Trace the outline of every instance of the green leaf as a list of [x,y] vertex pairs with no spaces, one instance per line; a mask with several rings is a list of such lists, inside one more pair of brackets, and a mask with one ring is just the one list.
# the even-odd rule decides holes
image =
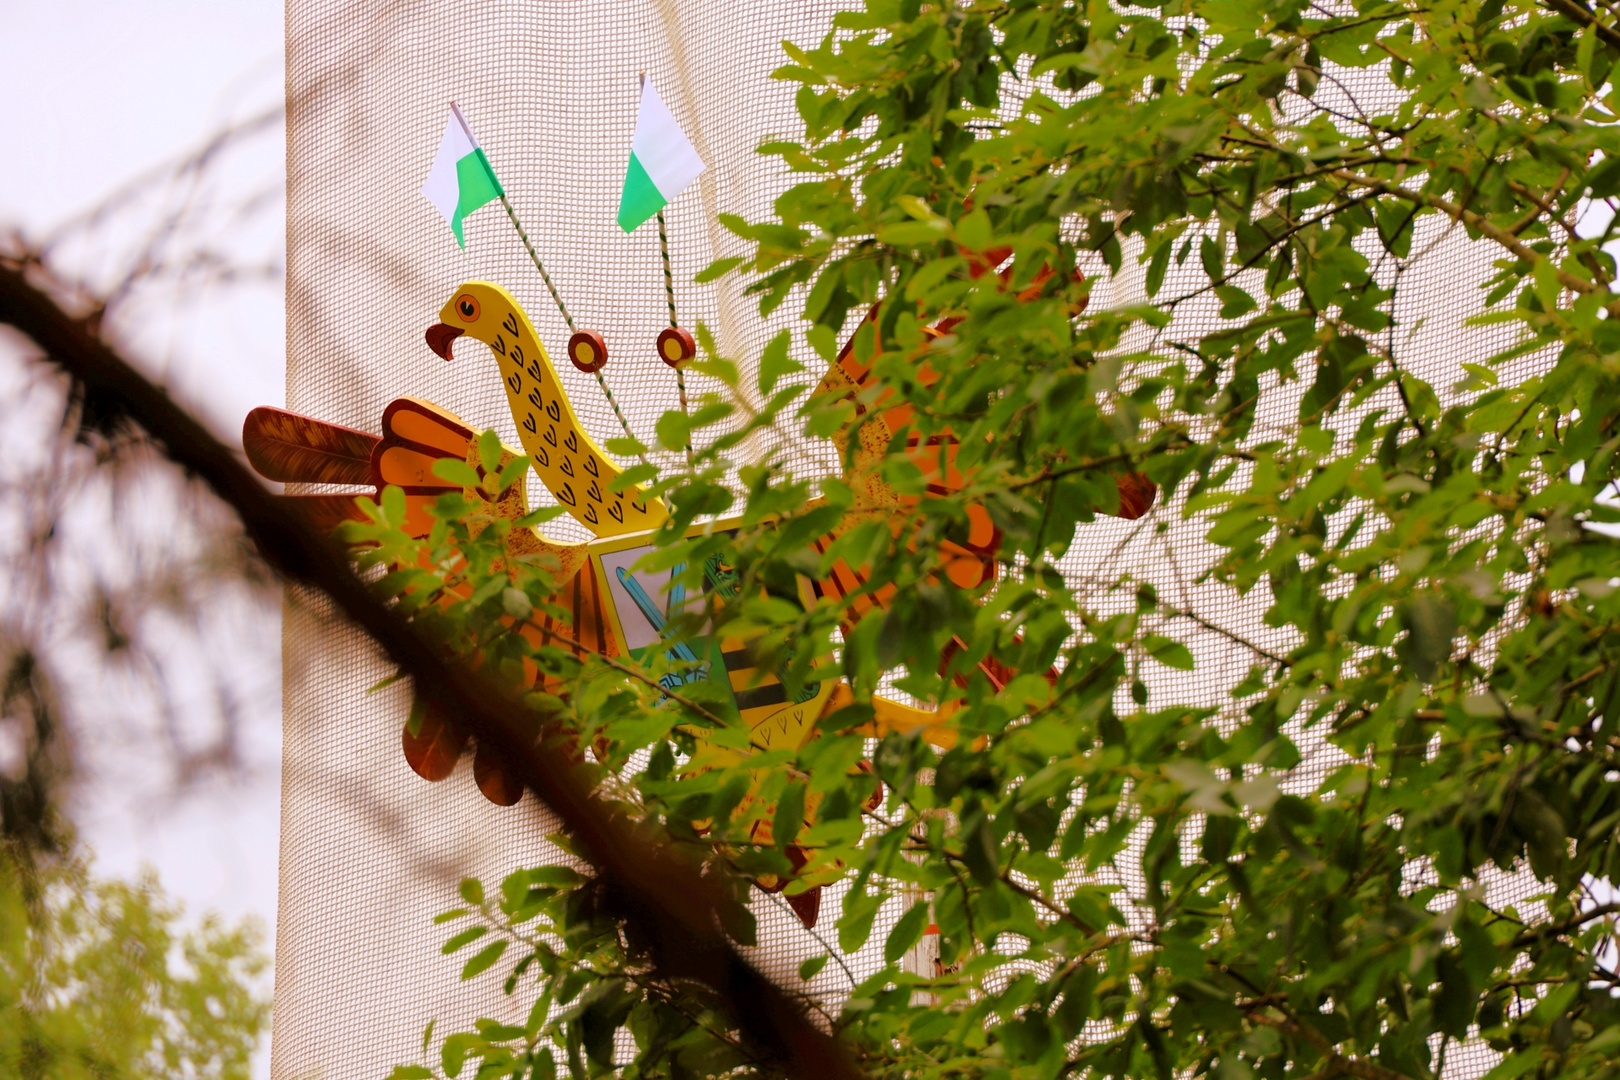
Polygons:
[[1225,256],[1223,246],[1210,236],[1205,236],[1200,239],[1199,248],[1200,259],[1207,275],[1212,283],[1221,280],[1224,276],[1224,266]]
[[1178,670],[1190,671],[1195,669],[1195,658],[1189,649],[1183,644],[1158,634],[1146,634],[1143,640],[1143,644],[1149,656],[1160,663]]
[[691,419],[679,411],[671,410],[665,412],[656,423],[655,428],[660,446],[668,450],[680,451],[686,449],[690,443]]
[[794,780],[789,782],[777,804],[772,824],[772,838],[777,847],[784,849],[791,844],[800,832],[804,821],[807,787],[802,781]]
[[836,922],[840,949],[847,955],[858,951],[866,942],[884,897],[879,894],[868,894],[864,890],[858,891],[852,890],[845,898],[844,913]]
[[757,919],[750,909],[740,906],[727,908],[723,926],[729,936],[740,945],[751,947],[758,944]]
[[404,491],[396,485],[387,485],[383,491],[381,501],[381,508],[387,522],[396,527],[403,524],[406,514],[406,504]]
[[937,243],[945,239],[948,224],[941,218],[940,223],[908,222],[886,226],[877,230],[876,237],[880,243],[898,247],[918,247]]
[[441,1063],[445,1073],[452,1078],[459,1076],[468,1055],[477,1037],[470,1033],[457,1033],[447,1038],[441,1048]]
[[1544,1024],[1549,1024],[1561,1017],[1569,1010],[1581,993],[1582,987],[1581,982],[1572,982],[1550,989],[1531,1012],[1535,1020]]
[[836,357],[838,346],[836,336],[831,328],[822,325],[818,325],[811,328],[807,334],[807,340],[812,347],[824,360],[831,361]]
[[476,471],[464,461],[452,458],[439,458],[434,461],[432,471],[435,476],[445,481],[465,487],[479,487],[480,479]]
[[530,869],[527,873],[530,885],[535,887],[544,886],[559,888],[574,888],[588,879],[570,867],[558,865],[548,865]]
[[407,677],[406,673],[402,670],[398,670],[368,687],[365,692],[368,695],[375,693]]
[[884,947],[885,962],[891,964],[898,960],[918,942],[928,922],[929,906],[926,902],[919,902],[912,905],[896,923],[887,936]]
[[961,218],[956,224],[955,229],[958,242],[969,251],[977,252],[989,249],[992,243],[991,225],[988,214],[982,209],[975,209]]
[[804,366],[791,358],[789,352],[791,341],[790,333],[784,330],[772,338],[765,348],[761,356],[758,377],[758,383],[761,393],[768,396],[773,393],[778,382],[784,375],[796,373],[804,370]]
[[1144,287],[1148,296],[1153,297],[1158,294],[1167,271],[1173,246],[1172,242],[1166,240],[1154,250],[1145,276]]
[[523,528],[534,528],[553,520],[567,513],[566,508],[560,505],[541,506],[513,522],[514,527]]
[[808,958],[801,963],[798,970],[800,979],[807,982],[814,978],[826,964],[829,958],[829,954],[823,954]]
[[1468,1030],[1473,1021],[1479,992],[1462,965],[1450,951],[1441,953],[1435,962],[1440,984],[1435,1006],[1435,1018],[1440,1030],[1458,1039],[1466,1038]]
[[459,918],[463,917],[468,914],[470,909],[464,908],[458,908],[441,913],[433,918],[434,924],[441,924]]
[[1216,286],[1214,292],[1221,301],[1220,316],[1224,319],[1235,319],[1256,309],[1258,303],[1249,293],[1242,289],[1231,285]]
[[488,928],[483,926],[475,926],[461,932],[448,939],[440,950],[443,955],[450,955],[466,945],[488,933]]
[[974,879],[980,884],[988,886],[999,880],[1001,871],[1000,852],[988,814],[980,809],[964,820],[962,830],[962,857]]
[[491,943],[474,955],[465,965],[459,977],[463,980],[468,980],[485,971],[496,963],[504,953],[509,943],[505,940],[499,940]]
[[532,1006],[524,1028],[528,1037],[532,1039],[537,1035],[545,1024],[549,1016],[551,1001],[549,992],[540,995]]
[[1600,199],[1612,197],[1620,193],[1620,156],[1610,156],[1602,159],[1587,172],[1584,182],[1591,197]]
[[749,261],[746,257],[730,257],[716,259],[694,277],[694,283],[701,284],[717,280]]
[[517,620],[527,620],[533,612],[533,606],[526,593],[520,589],[508,587],[502,591],[502,606],[506,614]]
[[478,442],[478,450],[480,462],[485,474],[496,474],[499,470],[503,449],[498,435],[492,428],[481,433]]
[[1539,1047],[1527,1051],[1511,1054],[1506,1057],[1484,1075],[1483,1080],[1513,1080],[1536,1068],[1541,1063],[1542,1057]]
[[1402,619],[1409,632],[1405,654],[1420,679],[1428,681],[1434,677],[1440,664],[1451,656],[1456,628],[1456,619],[1453,607],[1444,597],[1431,593],[1423,593],[1411,598],[1402,608]]
[[610,452],[627,458],[639,456],[647,451],[647,447],[635,438],[627,436],[610,436],[603,441],[603,447]]

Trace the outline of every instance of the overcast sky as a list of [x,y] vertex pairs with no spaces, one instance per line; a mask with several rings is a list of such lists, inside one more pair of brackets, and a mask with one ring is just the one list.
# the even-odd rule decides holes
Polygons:
[[[233,118],[248,116],[280,101],[283,84],[283,12],[276,0],[233,0],[229,3],[54,0],[48,4],[7,4],[0,23],[0,145],[7,146],[6,167],[0,170],[0,228],[19,228],[36,241],[134,178],[184,154]],[[99,873],[125,875],[148,863],[193,914],[209,908],[230,916],[256,914],[273,927],[277,878],[279,683],[264,663],[279,658],[279,627],[273,620],[253,628],[257,644],[249,691],[250,769],[239,781],[173,797],[155,797],[106,763],[105,782],[77,806],[78,825],[96,853]],[[203,310],[162,312],[149,319],[132,345],[149,368],[201,411],[220,434],[238,443],[242,417],[251,406],[284,402],[284,327],[279,283],[212,296]],[[247,188],[280,178],[283,145],[277,128],[234,163],[228,183]],[[277,210],[228,242],[272,254],[280,249],[281,212]],[[69,252],[79,272],[94,272],[95,251]]]

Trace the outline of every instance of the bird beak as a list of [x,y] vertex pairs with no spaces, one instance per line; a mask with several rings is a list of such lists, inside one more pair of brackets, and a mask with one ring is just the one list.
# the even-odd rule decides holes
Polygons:
[[425,333],[425,339],[428,346],[439,356],[447,362],[453,360],[452,351],[452,343],[454,339],[462,335],[464,331],[441,323],[428,327]]

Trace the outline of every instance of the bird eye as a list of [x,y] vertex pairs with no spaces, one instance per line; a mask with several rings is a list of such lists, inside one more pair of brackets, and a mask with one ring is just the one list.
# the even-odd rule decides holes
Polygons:
[[480,313],[480,306],[477,300],[470,294],[463,294],[456,300],[455,307],[462,320],[469,322],[476,321]]

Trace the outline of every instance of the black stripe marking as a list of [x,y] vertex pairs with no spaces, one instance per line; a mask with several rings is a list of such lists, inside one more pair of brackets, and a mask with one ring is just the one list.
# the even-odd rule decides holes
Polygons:
[[743,691],[733,691],[738,712],[745,712],[754,708],[784,703],[787,701],[785,689],[780,682]]

